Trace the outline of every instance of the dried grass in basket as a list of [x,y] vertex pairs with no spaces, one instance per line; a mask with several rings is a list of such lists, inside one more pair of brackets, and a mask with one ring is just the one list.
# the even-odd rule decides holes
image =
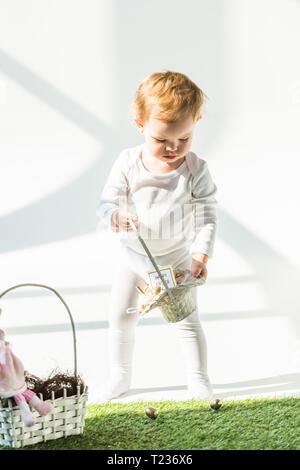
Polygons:
[[29,374],[26,377],[26,382],[28,387],[36,392],[44,400],[51,399],[53,410],[47,415],[41,416],[33,409],[31,410],[36,418],[36,423],[31,427],[26,427],[23,422],[19,409],[15,404],[13,399],[0,400],[0,445],[17,448],[64,437],[81,434],[84,430],[86,409],[86,405],[88,397],[88,388],[84,383],[82,379],[77,372],[77,358],[75,325],[69,308],[64,300],[56,290],[46,285],[31,283],[27,283],[14,286],[0,294],[0,299],[8,292],[19,287],[26,286],[35,286],[45,288],[55,293],[62,302],[67,310],[71,322],[73,338],[74,364],[74,375],[70,375],[62,373],[51,374],[48,378],[44,380]]

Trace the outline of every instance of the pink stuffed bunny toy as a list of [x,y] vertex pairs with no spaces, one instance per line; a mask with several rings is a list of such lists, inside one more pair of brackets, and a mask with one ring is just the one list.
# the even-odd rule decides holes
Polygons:
[[48,414],[52,409],[52,404],[49,402],[40,400],[34,392],[28,389],[26,385],[24,367],[19,358],[15,356],[10,347],[10,343],[5,340],[5,334],[3,330],[0,330],[0,398],[8,398],[13,397],[19,407],[23,421],[26,426],[33,426],[35,423],[35,419],[27,403],[27,402],[37,410],[41,416]]

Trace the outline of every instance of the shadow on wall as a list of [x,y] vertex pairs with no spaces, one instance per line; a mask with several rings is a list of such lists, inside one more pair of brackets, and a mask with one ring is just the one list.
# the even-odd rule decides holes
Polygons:
[[[288,319],[294,335],[298,342],[300,341],[300,318],[299,314],[300,308],[299,290],[300,280],[300,275],[299,270],[288,261],[278,252],[272,248],[256,235],[242,225],[232,216],[224,210],[219,210],[219,235],[225,243],[232,247],[252,268],[255,274],[257,282],[259,282],[265,292],[270,311],[275,315],[281,315]],[[300,353],[300,344],[298,354]]]
[[[116,0],[116,62],[119,88],[115,92],[118,97],[118,117],[125,110],[123,119],[117,123],[118,129],[111,129],[94,114],[59,90],[52,84],[0,49],[0,71],[20,86],[98,141],[104,146],[103,155],[110,155],[106,159],[101,155],[96,163],[62,189],[23,208],[0,218],[1,245],[0,252],[14,251],[30,247],[66,239],[95,231],[96,221],[96,205],[113,161],[113,155],[117,156],[122,148],[136,145],[140,142],[132,142],[132,124],[129,119],[129,109],[134,96],[134,90],[140,81],[149,73],[165,69],[179,70],[189,75],[198,83],[212,84],[216,91],[214,100],[226,110],[226,86],[225,47],[219,48],[223,6],[222,0],[208,4],[203,0],[190,0],[188,7],[181,10],[179,15],[172,0],[146,2],[142,0],[132,0],[130,9],[124,1]],[[226,115],[216,112],[211,124],[205,124],[203,151],[208,152],[221,128]],[[166,24],[171,21],[173,30],[182,31],[188,26],[188,35],[166,35]],[[201,54],[201,63],[191,61],[191,57],[199,57]],[[222,72],[222,90],[218,84],[218,78]],[[151,41],[144,41],[139,39],[151,35]],[[123,129],[126,137],[121,141]],[[199,31],[199,18],[201,18],[201,28]],[[155,34],[153,34],[153,24],[155,24]]]
[[[111,160],[99,157],[97,162],[77,178],[60,190],[31,204],[26,207],[11,213],[0,218],[0,225],[1,239],[0,252],[14,251],[23,249],[86,234],[95,231],[96,201],[100,194],[99,187],[103,185],[111,165]],[[104,155],[109,150],[109,155],[118,153],[117,134],[105,124],[96,116],[61,92],[43,78],[38,76],[0,50],[0,70],[36,97],[68,119],[104,145]]]

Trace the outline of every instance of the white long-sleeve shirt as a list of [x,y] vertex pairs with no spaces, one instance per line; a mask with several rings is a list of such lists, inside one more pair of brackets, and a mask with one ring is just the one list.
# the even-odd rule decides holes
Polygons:
[[[141,152],[145,143],[134,147],[124,149],[114,162],[100,197],[97,208],[97,214],[100,218],[104,228],[112,232],[111,217],[116,209],[129,212],[138,216],[138,227],[140,234],[153,256],[163,255],[187,246],[190,254],[196,252],[206,254],[212,258],[217,226],[216,207],[217,202],[215,196],[217,188],[212,179],[206,161],[200,158],[192,150],[187,154],[185,160],[177,169],[165,174],[153,174],[146,170],[140,158]],[[134,232],[119,231],[120,241],[135,251],[145,255],[145,251]]]

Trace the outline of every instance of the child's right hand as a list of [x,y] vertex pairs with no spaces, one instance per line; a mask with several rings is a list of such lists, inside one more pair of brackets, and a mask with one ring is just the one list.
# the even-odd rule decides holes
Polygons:
[[125,231],[129,232],[133,231],[133,230],[129,222],[130,218],[138,229],[138,217],[134,214],[125,211],[115,210],[112,215],[111,222],[113,230],[118,231],[122,230]]

